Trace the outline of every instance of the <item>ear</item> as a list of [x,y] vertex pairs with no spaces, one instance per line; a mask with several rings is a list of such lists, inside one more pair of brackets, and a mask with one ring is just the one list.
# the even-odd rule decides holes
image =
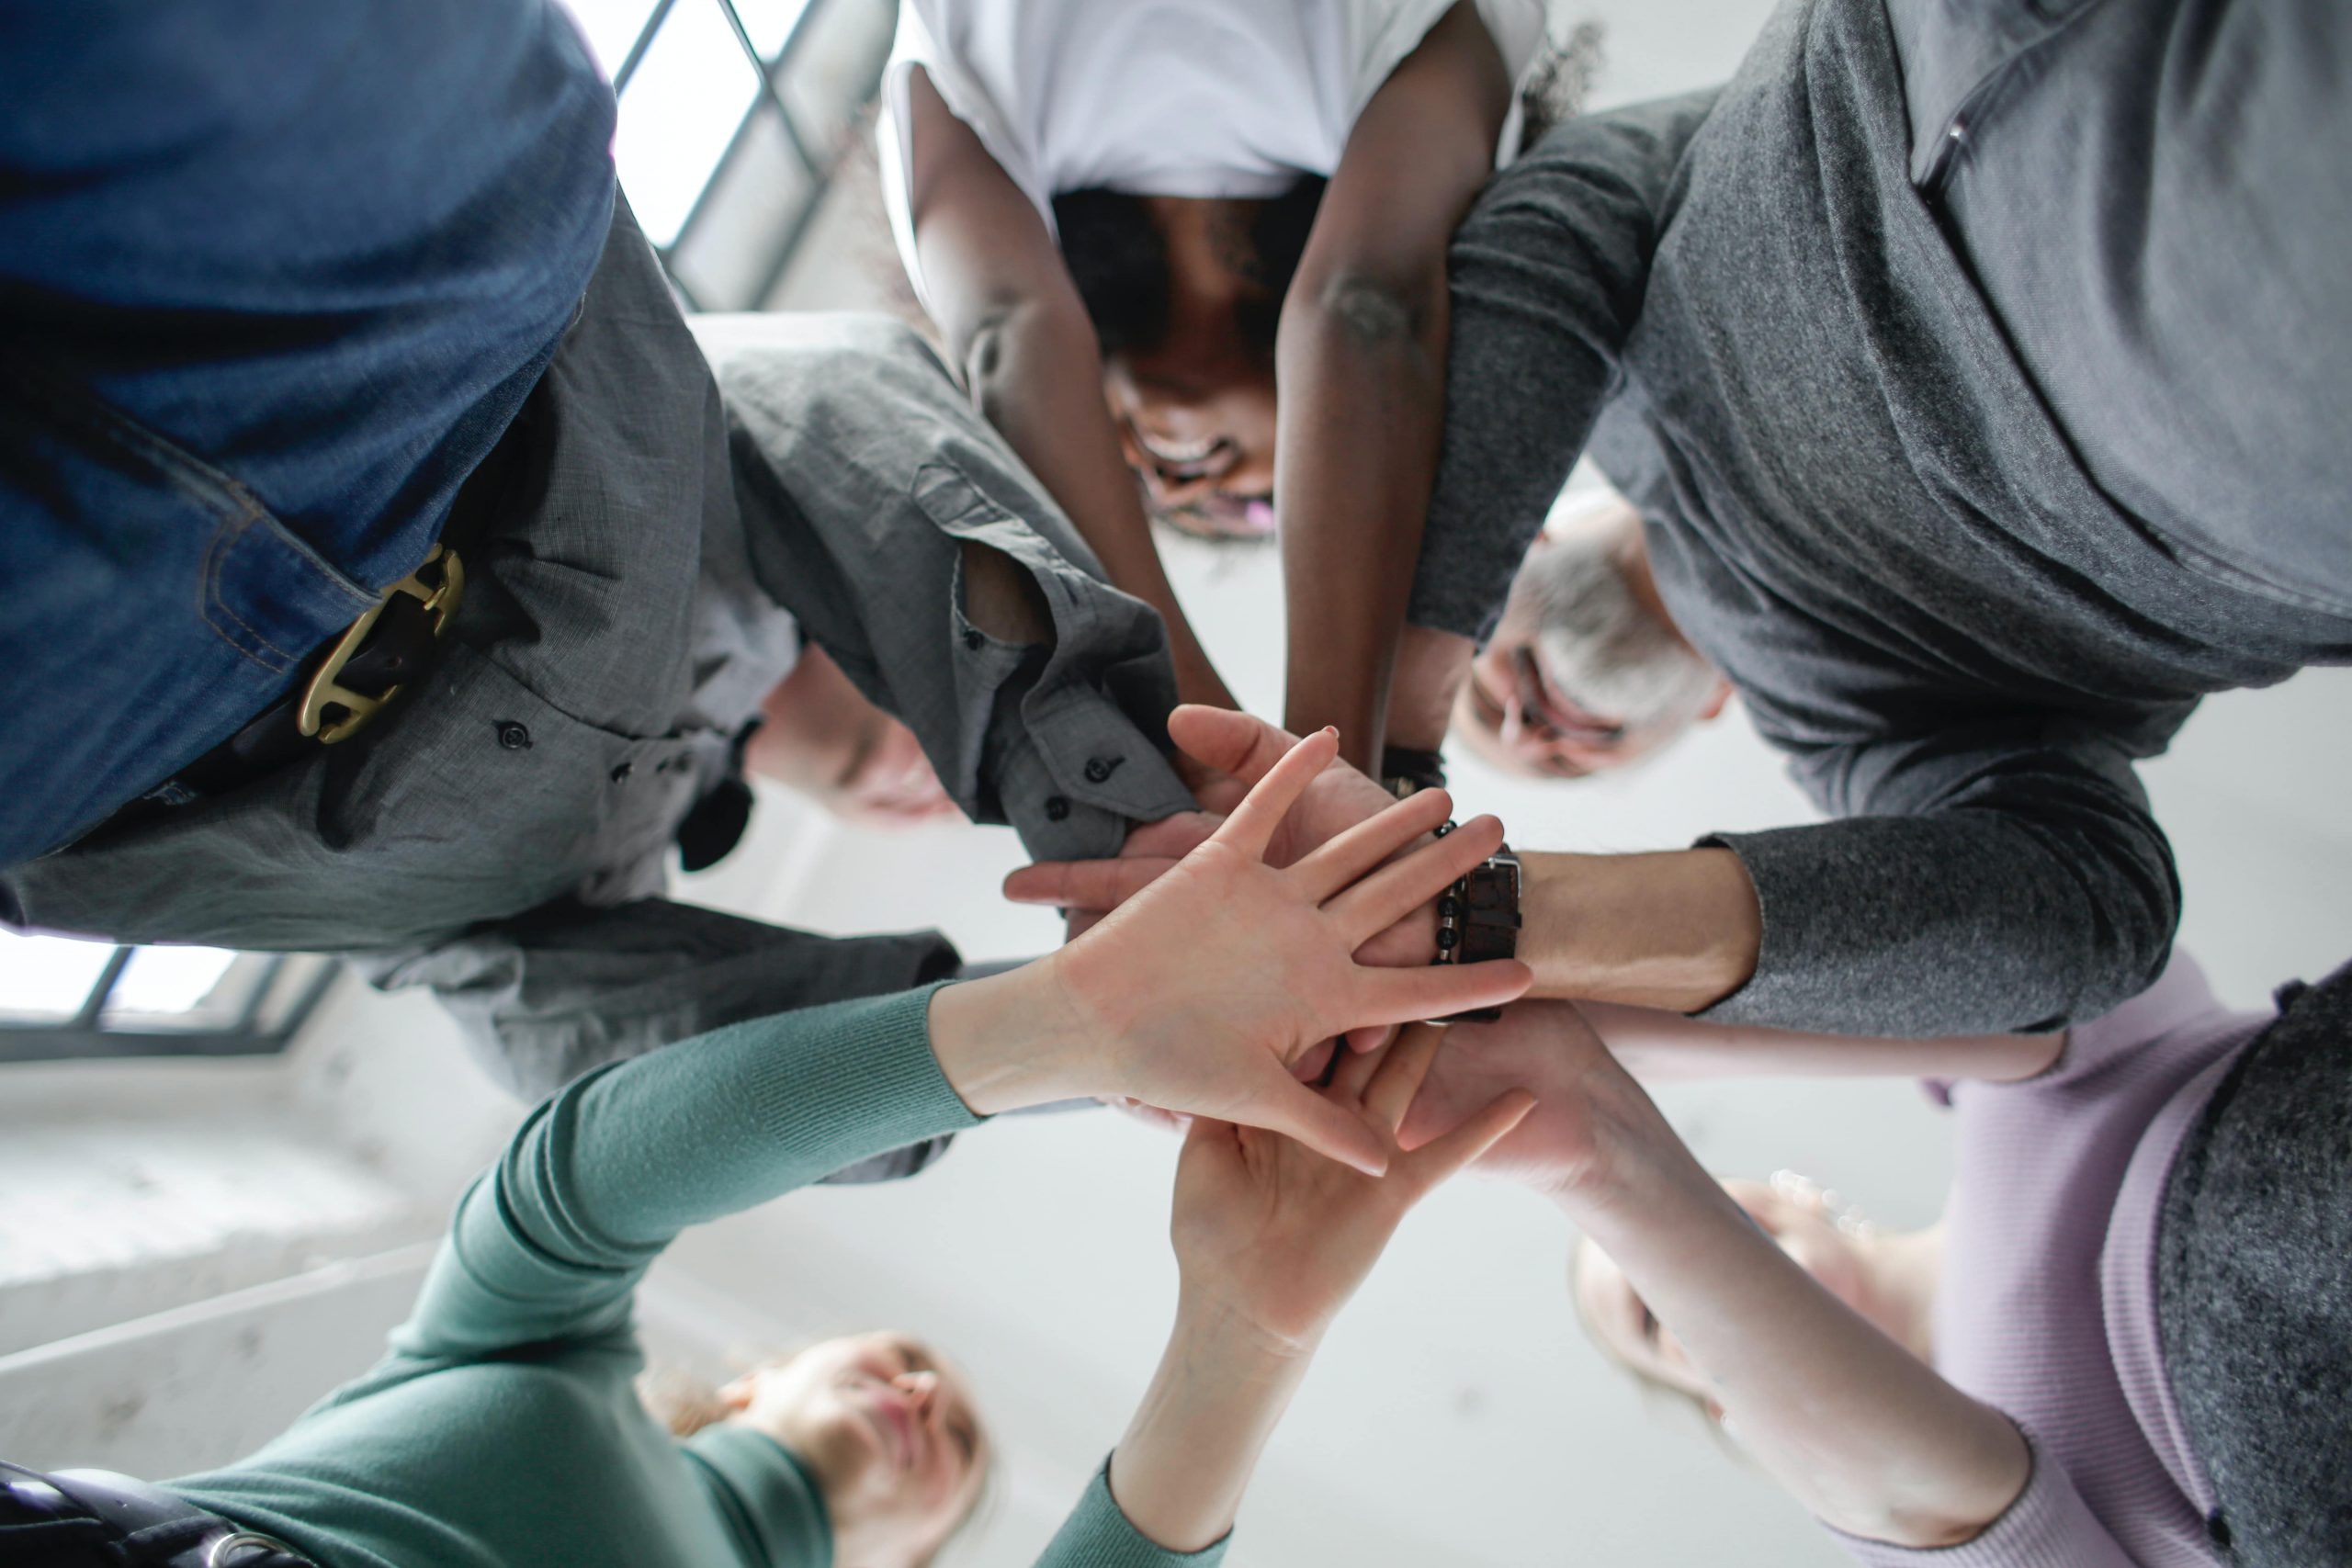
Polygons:
[[1702,722],[1713,720],[1719,716],[1733,694],[1733,687],[1727,680],[1719,676],[1714,693],[1707,704],[1698,715],[1698,720]]

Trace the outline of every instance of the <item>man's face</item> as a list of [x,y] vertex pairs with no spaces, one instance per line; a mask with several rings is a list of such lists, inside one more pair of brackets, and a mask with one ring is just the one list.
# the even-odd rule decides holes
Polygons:
[[1570,779],[1636,761],[1659,750],[1701,718],[1713,716],[1728,696],[1728,685],[1639,594],[1628,578],[1627,538],[1588,537],[1559,541],[1540,537],[1517,580],[1495,637],[1476,658],[1455,708],[1453,733],[1487,763],[1520,777]]

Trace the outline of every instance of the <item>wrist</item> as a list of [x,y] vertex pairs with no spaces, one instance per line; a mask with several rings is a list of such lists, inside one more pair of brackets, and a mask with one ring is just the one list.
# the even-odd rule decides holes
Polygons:
[[1307,1325],[1272,1325],[1266,1314],[1252,1309],[1245,1293],[1199,1277],[1195,1271],[1182,1271],[1175,1324],[1170,1334],[1171,1353],[1181,1346],[1187,1364],[1217,1366],[1235,1378],[1269,1381],[1301,1374],[1319,1348],[1329,1319]]
[[1093,1092],[1085,1086],[1090,1034],[1074,1010],[1055,970],[1058,953],[1001,974],[942,987],[932,998],[927,1021],[933,1053],[945,1080],[974,1113],[983,1116]]
[[1521,956],[1536,972],[1532,996],[1588,998],[1692,1013],[1715,1004],[1745,986],[1754,972],[1761,939],[1760,909],[1745,868],[1729,850],[1708,849],[1632,855],[1524,854]]

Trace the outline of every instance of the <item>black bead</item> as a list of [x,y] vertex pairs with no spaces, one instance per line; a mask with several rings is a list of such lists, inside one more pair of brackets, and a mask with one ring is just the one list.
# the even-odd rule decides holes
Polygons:
[[1437,912],[1442,919],[1450,919],[1458,918],[1462,912],[1462,904],[1450,894],[1440,898],[1437,903]]
[[1460,940],[1460,932],[1453,928],[1442,926],[1436,933],[1436,944],[1441,952],[1450,951],[1457,945]]
[[496,727],[496,738],[500,746],[510,750],[528,750],[533,744],[528,728],[521,723],[510,720],[499,722]]
[[1057,795],[1046,798],[1044,804],[1046,814],[1050,821],[1059,822],[1065,820],[1069,815],[1072,804],[1064,796]]

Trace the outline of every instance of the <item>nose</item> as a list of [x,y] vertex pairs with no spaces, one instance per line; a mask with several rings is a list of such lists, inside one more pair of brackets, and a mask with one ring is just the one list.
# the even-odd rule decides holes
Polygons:
[[938,1403],[939,1377],[934,1370],[909,1371],[893,1379],[893,1383],[908,1399],[917,1417],[927,1417]]

